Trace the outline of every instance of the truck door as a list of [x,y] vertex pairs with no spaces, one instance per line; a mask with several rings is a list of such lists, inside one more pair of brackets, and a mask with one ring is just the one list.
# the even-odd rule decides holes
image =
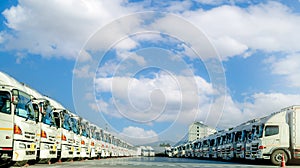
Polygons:
[[273,147],[280,146],[281,141],[279,131],[279,126],[277,125],[266,125],[265,127],[265,131],[263,132],[265,132],[264,136],[265,144],[264,144],[265,146],[271,148],[269,147]]
[[0,150],[12,150],[13,134],[13,116],[11,110],[11,97],[9,93],[9,92],[4,91],[0,91]]

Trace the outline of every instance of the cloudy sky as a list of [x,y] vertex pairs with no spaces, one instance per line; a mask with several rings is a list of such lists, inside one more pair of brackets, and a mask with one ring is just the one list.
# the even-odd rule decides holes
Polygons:
[[219,129],[229,128],[253,118],[264,116],[288,106],[300,103],[300,44],[300,2],[296,0],[267,1],[231,0],[142,1],[120,0],[109,1],[105,0],[18,0],[0,1],[0,70],[23,82],[60,102],[67,108],[85,118],[133,143],[145,143],[161,140],[179,141],[185,134],[192,121],[201,121],[212,127]]

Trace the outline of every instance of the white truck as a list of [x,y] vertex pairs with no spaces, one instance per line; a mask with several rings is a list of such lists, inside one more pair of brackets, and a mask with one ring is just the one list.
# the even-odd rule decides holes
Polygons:
[[32,102],[32,95],[26,92],[24,85],[15,80],[15,79],[4,73],[0,72],[0,154],[1,160],[9,160],[13,162],[17,165],[22,165],[26,164],[28,160],[35,160],[37,151],[36,139],[37,125],[36,118],[33,107]]
[[76,159],[80,159],[81,157],[81,143],[80,126],[80,117],[72,113],[70,114],[71,120],[71,128],[73,132],[73,158]]
[[102,140],[103,136],[103,130],[99,127],[96,126],[95,135],[96,133],[95,137],[96,135],[95,142],[95,152],[97,156],[97,158],[101,158],[102,156],[102,151],[104,147],[104,144]]
[[251,148],[249,145],[249,150],[246,150],[246,145],[247,143],[251,143],[251,136],[249,136],[252,130],[252,126],[250,122],[246,122],[238,126],[238,129],[236,129],[235,138],[235,158],[240,159],[245,159],[246,155],[246,151],[248,156],[249,156],[251,152],[250,148]]
[[60,146],[61,141],[60,140],[59,129],[55,122],[54,117],[53,111],[50,105],[50,103],[45,97],[35,90],[27,86],[25,86],[28,93],[30,93],[34,98],[32,102],[36,117],[37,127],[37,161],[40,162],[46,162],[51,163],[51,158],[52,160],[57,158],[57,146]]
[[275,165],[279,165],[281,162],[284,155],[285,162],[289,162],[291,160],[298,160],[299,162],[300,156],[300,131],[299,133],[300,125],[300,106],[290,106],[263,118],[259,119],[256,123],[255,122],[253,127],[255,131],[254,138],[252,142],[251,151],[252,154],[255,159],[269,159]]
[[112,135],[111,138],[111,156],[113,157],[117,157],[118,156],[118,152],[117,141],[116,137]]
[[90,148],[91,150],[90,145],[91,147],[90,143],[91,141],[90,134],[90,123],[85,119],[81,118],[79,119],[80,129],[81,142],[80,149],[80,156],[82,159],[89,158],[90,156]]
[[96,125],[92,124],[89,125],[90,129],[90,141],[89,145],[90,149],[90,157],[93,158],[98,158],[98,150],[96,149],[97,145],[99,145],[100,138],[99,134],[100,132],[97,133],[98,127]]
[[110,149],[110,145],[111,141],[110,138],[110,134],[107,132],[102,130],[102,150],[101,157],[105,158],[110,157],[110,151],[111,153]]
[[184,158],[185,157],[191,157],[192,155],[192,151],[193,151],[192,147],[192,143],[190,142],[189,142],[185,144],[185,148],[186,150]]
[[194,154],[194,156],[198,158],[202,157],[200,150],[201,149],[202,141],[201,143],[200,139],[196,139],[198,140],[195,140],[194,145],[194,150],[193,148]]
[[54,118],[55,125],[59,128],[58,129],[57,134],[58,132],[57,138],[58,142],[57,143],[57,156],[58,160],[71,160],[73,157],[73,153],[74,149],[73,144],[74,139],[73,138],[73,133],[71,127],[71,121],[70,112],[69,112],[59,103],[51,98],[45,96],[45,99],[48,100],[52,109],[51,111],[52,111]]
[[109,152],[109,146],[108,139],[109,133],[106,131],[102,129],[100,129],[101,141],[100,140],[101,144],[101,156],[102,158],[106,158],[109,157],[110,153]]

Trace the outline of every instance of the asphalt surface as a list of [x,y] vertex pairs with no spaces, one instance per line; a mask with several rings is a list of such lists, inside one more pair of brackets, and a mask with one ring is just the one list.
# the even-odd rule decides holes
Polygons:
[[[36,164],[28,166],[30,168],[61,168],[59,167],[73,168],[77,167],[79,168],[84,167],[88,168],[91,167],[112,168],[110,167],[121,168],[151,168],[155,167],[168,168],[178,168],[176,167],[183,168],[274,168],[280,166],[274,166],[263,163],[259,163],[253,162],[249,163],[235,162],[228,162],[209,160],[200,160],[194,159],[176,158],[154,157],[151,158],[147,157],[134,157],[130,158],[114,158],[95,160],[89,160],[69,162],[55,163],[50,165],[46,164]],[[300,168],[300,165],[290,165],[286,167],[294,168],[298,167]]]

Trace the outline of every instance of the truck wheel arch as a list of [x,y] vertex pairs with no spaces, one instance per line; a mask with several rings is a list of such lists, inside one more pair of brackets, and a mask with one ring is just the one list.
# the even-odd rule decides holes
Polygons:
[[277,148],[278,149],[274,149],[271,153],[270,160],[273,165],[279,165],[281,161],[279,161],[273,157],[277,157],[280,153],[284,153],[285,157],[285,162],[287,162],[292,158],[288,155],[290,155],[290,151],[289,153],[287,149]]
[[287,148],[275,148],[273,149],[272,149],[270,153],[271,153],[271,156],[275,151],[280,150],[281,150],[285,152],[289,160],[293,159],[292,158],[292,155],[289,149]]

